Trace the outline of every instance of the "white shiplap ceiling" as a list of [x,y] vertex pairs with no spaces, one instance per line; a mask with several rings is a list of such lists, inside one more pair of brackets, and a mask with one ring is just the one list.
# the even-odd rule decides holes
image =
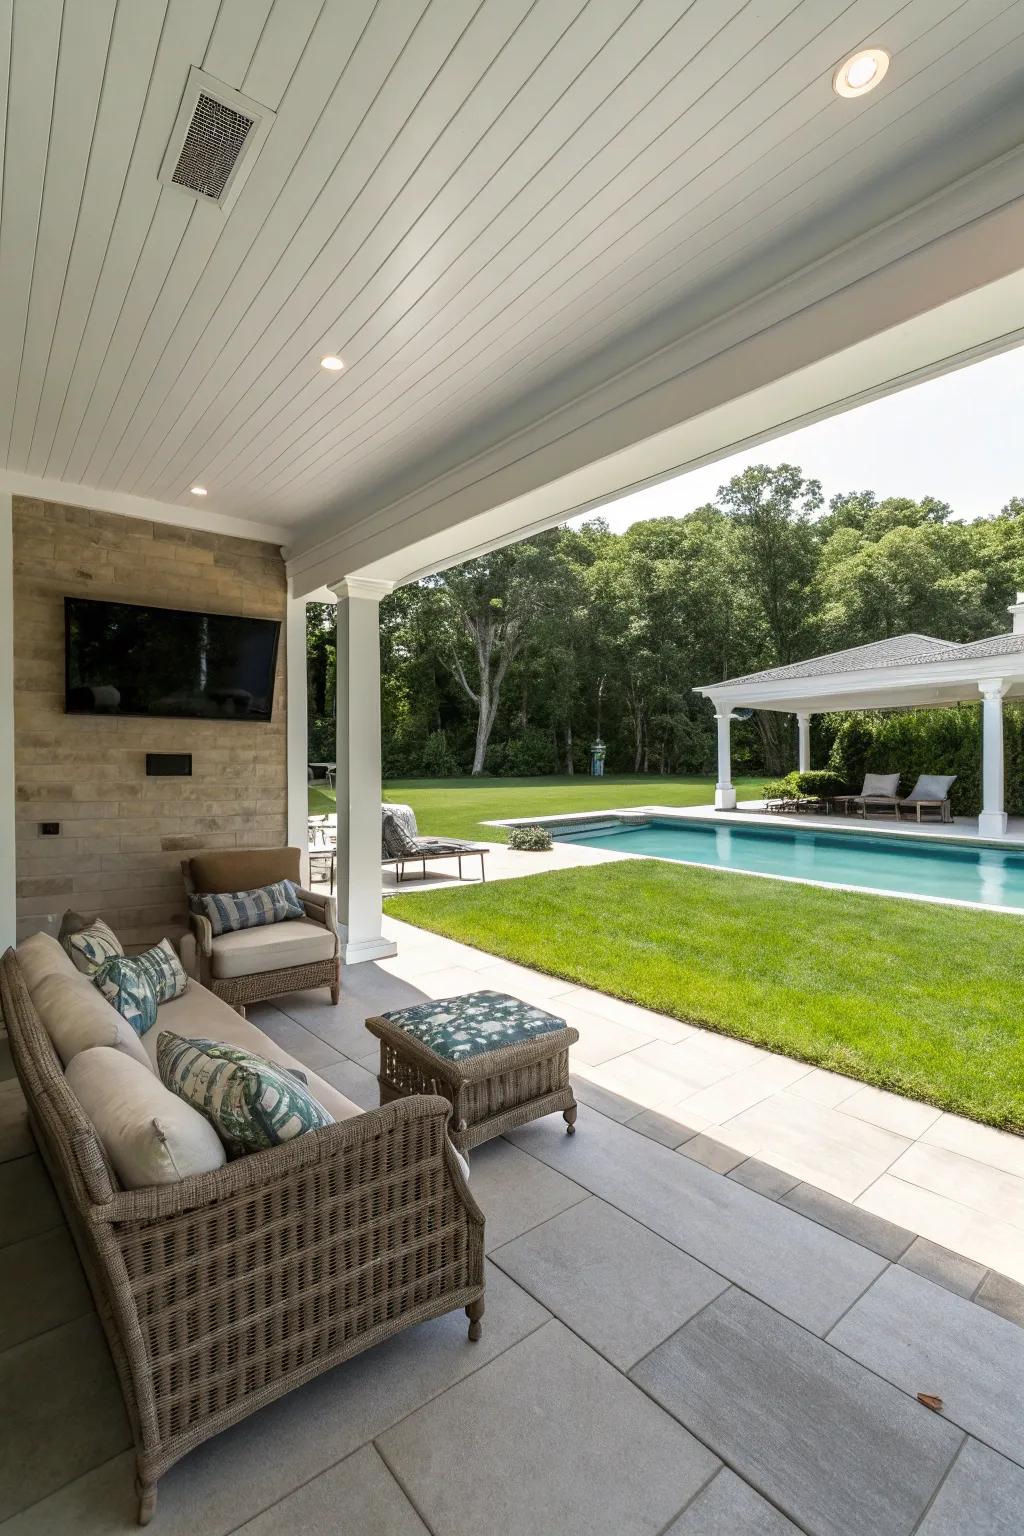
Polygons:
[[[517,421],[579,393],[581,384],[757,293],[1024,141],[1024,2],[1016,0],[388,0],[0,0],[0,89],[8,88],[0,229],[0,460],[9,470],[188,506],[193,482],[208,486],[208,510],[296,531],[448,464]],[[259,157],[228,215],[157,181],[190,67],[197,66],[277,113]],[[867,42],[889,48],[894,62],[881,88],[859,101],[840,101],[830,89],[834,65]],[[317,364],[325,352],[345,358],[345,372],[328,375]]]

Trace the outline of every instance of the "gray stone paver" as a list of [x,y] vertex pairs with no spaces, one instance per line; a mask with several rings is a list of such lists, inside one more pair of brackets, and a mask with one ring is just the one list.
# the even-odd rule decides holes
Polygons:
[[1024,1471],[1015,1464],[969,1437],[915,1536],[1019,1536],[1024,1526]]
[[1000,1274],[989,1271],[975,1295],[974,1300],[983,1307],[1024,1327],[1024,1286]]
[[814,1536],[849,1536],[853,1532],[882,1536],[909,1536],[961,1444],[962,1433],[830,1346],[751,1297],[734,1288],[717,1299],[636,1367],[630,1375],[739,1473]]
[[727,1468],[723,1468],[671,1526],[664,1536],[800,1536],[799,1529],[738,1476]]
[[913,1233],[814,1186],[802,1183],[781,1197],[781,1203],[891,1260],[897,1260],[909,1247],[915,1238]]
[[901,1267],[893,1266],[876,1282],[828,1335],[829,1341],[913,1397],[922,1391],[942,1398],[944,1415],[951,1421],[1020,1464],[1024,1462],[1024,1330]]
[[885,1259],[754,1192],[583,1107],[573,1139],[559,1134],[550,1120],[538,1120],[511,1133],[509,1140],[638,1220],[703,1263],[812,1330],[824,1334],[885,1267]]
[[971,1298],[988,1272],[984,1266],[918,1236],[900,1257],[899,1262],[902,1266],[963,1297]]
[[508,1536],[658,1536],[719,1466],[716,1458],[665,1411],[556,1320],[551,1322],[459,1385],[378,1438],[378,1449],[432,1529],[446,1536],[473,1536],[493,1532]]
[[494,1252],[494,1262],[579,1335],[621,1369],[625,1371],[726,1288],[728,1282],[605,1202],[591,1197]]
[[678,1149],[681,1154],[696,1161],[715,1172],[725,1174],[746,1160],[746,1154],[735,1150],[706,1133],[701,1133],[684,1142]]
[[729,1177],[762,1195],[771,1199],[778,1199],[795,1187],[800,1181],[792,1176],[774,1167],[755,1158],[747,1158],[730,1171]]

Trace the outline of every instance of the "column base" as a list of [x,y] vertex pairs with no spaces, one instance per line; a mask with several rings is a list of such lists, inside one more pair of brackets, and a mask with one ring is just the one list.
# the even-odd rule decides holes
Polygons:
[[979,817],[978,825],[979,835],[987,837],[1000,837],[1006,835],[1008,820],[1006,812],[997,812],[983,811]]
[[737,800],[735,789],[731,786],[716,786],[714,804],[717,810],[731,810],[736,808]]
[[398,947],[395,941],[382,937],[372,938],[350,942],[342,934],[341,941],[341,953],[344,964],[349,965],[389,958],[398,954]]

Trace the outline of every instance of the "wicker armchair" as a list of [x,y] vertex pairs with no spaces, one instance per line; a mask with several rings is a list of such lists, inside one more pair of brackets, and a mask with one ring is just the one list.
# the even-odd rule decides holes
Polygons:
[[190,933],[182,942],[182,956],[186,969],[201,983],[241,1012],[250,1004],[292,992],[324,986],[330,987],[332,1002],[337,1003],[340,996],[340,947],[338,938],[336,901],[332,895],[301,889],[301,857],[299,848],[210,851],[182,861],[181,867],[187,895],[246,890],[288,879],[297,885],[305,912],[305,919],[214,937],[208,918],[190,911]]
[[479,1339],[484,1305],[484,1221],[446,1133],[451,1105],[436,1095],[404,1099],[176,1184],[125,1191],[114,1178],[95,1132],[72,1091],[32,1003],[14,950],[0,959],[0,996],[14,1063],[28,1102],[31,1124],[72,1229],[113,1356],[136,1445],[140,1525],[155,1513],[157,1479],[189,1450],[300,1384],[411,1325],[465,1307],[471,1340]]

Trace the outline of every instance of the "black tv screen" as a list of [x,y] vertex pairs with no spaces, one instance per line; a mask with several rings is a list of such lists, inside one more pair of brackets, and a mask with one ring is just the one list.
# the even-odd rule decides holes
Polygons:
[[119,716],[181,717],[266,722],[271,720],[279,629],[279,621],[65,597],[65,708],[68,713]]

